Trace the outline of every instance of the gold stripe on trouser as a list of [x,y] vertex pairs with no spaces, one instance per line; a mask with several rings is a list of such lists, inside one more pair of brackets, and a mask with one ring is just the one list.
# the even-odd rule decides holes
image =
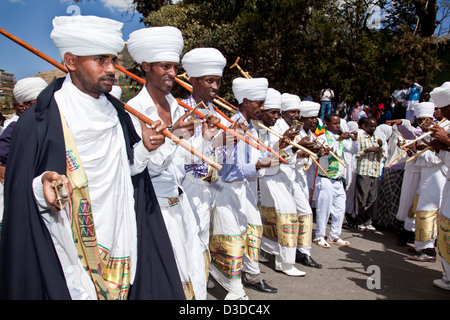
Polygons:
[[415,214],[417,210],[417,206],[419,197],[419,195],[416,195],[413,200],[412,204],[409,210],[408,211],[408,215],[407,213],[408,218],[413,219],[415,218]]
[[263,228],[262,225],[258,225],[248,224],[247,227],[247,232],[246,241],[245,252],[252,261],[258,262],[262,236],[263,232]]
[[436,239],[437,235],[437,217],[439,210],[432,210],[430,211],[416,211],[415,226],[415,240],[418,241],[425,242],[430,241]]
[[298,243],[297,243],[299,247],[310,247],[312,242],[313,217],[312,213],[307,215],[304,215],[298,216],[298,222],[299,226],[298,235]]
[[263,236],[268,239],[273,241],[277,241],[277,220],[276,211],[274,207],[268,207],[259,205],[259,211],[260,211],[263,228]]
[[298,224],[298,219],[296,213],[276,213],[275,208],[269,207],[259,206],[262,219],[263,227],[263,236],[270,240],[278,242],[281,246],[293,248],[297,246]]
[[208,281],[209,275],[209,273],[211,264],[211,260],[209,250],[205,250],[203,253],[204,260],[205,264],[205,270],[206,278]]
[[118,297],[119,300],[126,300],[127,298],[130,287],[130,283],[131,257],[119,258],[111,258],[109,250],[99,245],[100,255],[100,262],[102,267],[103,273],[103,277],[106,281],[106,284],[110,292],[114,297]]
[[211,235],[209,247],[211,256],[211,263],[215,265],[224,275],[232,279],[240,277],[245,246],[245,234],[241,235]]
[[438,220],[438,251],[440,255],[446,262],[450,264],[450,219],[440,214]]
[[194,300],[195,296],[192,284],[190,280],[187,284],[185,281],[183,284],[182,282],[182,286],[186,299],[187,300]]

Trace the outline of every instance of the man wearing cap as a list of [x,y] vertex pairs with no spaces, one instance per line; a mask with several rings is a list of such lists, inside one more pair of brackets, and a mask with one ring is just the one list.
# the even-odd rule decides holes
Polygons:
[[166,245],[169,239],[148,172],[139,167],[165,139],[159,132],[165,127],[156,122],[152,128],[140,127],[141,140],[137,134],[123,104],[109,94],[113,86],[116,59],[124,44],[121,31],[122,23],[109,19],[81,15],[66,17],[56,17],[53,21],[52,40],[58,48],[69,73],[65,78],[57,79],[40,94],[36,103],[19,118],[12,141],[5,181],[5,204],[4,227],[0,247],[0,299],[89,299],[93,300],[136,299],[184,299],[182,288],[173,253]]
[[[356,131],[350,135],[350,132],[342,132],[340,128],[340,119],[338,115],[334,114],[330,114],[325,117],[326,128],[326,132],[318,137],[318,141],[322,144],[327,147],[327,151],[332,151],[339,160],[328,152],[319,159],[319,163],[326,173],[319,172],[317,178],[316,187],[318,196],[317,200],[316,221],[317,229],[315,235],[314,243],[325,248],[331,248],[329,243],[341,246],[349,246],[350,242],[340,239],[342,224],[345,216],[346,200],[346,195],[344,187],[345,175],[345,168],[342,163],[345,163],[344,152],[357,153],[359,149],[358,140],[357,142],[358,135]],[[331,213],[331,225],[329,237],[326,237],[326,228]]]
[[[277,289],[270,286],[263,280],[259,270],[258,259],[262,234],[262,225],[261,218],[257,205],[257,180],[262,168],[266,168],[278,162],[272,158],[261,159],[260,151],[241,140],[235,145],[228,145],[223,148],[224,155],[222,155],[225,160],[222,169],[219,173],[219,179],[213,186],[212,231],[210,239],[210,249],[212,261],[211,274],[228,293],[225,299],[230,300],[248,299],[243,288],[243,284],[256,290],[269,293],[276,293]],[[244,124],[252,135],[257,137],[257,132],[252,120],[257,120],[262,110],[267,93],[268,81],[264,78],[238,78],[233,80],[232,90],[239,104],[239,110],[230,120],[239,123]]]
[[[172,133],[186,138],[193,147],[205,154],[211,146],[211,140],[216,132],[215,125],[220,120],[209,114],[202,120],[188,119],[190,115],[177,101],[170,93],[178,70],[180,57],[183,47],[183,38],[180,30],[170,26],[144,28],[131,33],[127,45],[130,55],[138,62],[145,73],[146,84],[136,97],[130,100],[128,104],[152,119],[161,121],[168,126]],[[182,179],[185,174],[185,164],[190,164],[198,160],[184,149],[178,147],[174,142],[167,138],[165,143],[158,150],[158,154],[150,159],[147,165],[168,230],[186,297],[188,299],[205,300],[207,295],[206,288],[206,279],[207,261],[204,255],[207,249],[207,244],[203,242],[199,236],[199,229],[193,211],[182,188]],[[202,134],[194,137],[195,123],[201,123]],[[132,117],[135,127],[139,126],[138,118]]]
[[[277,167],[265,169],[265,175],[259,179],[260,197],[260,211],[264,230],[261,245],[261,249],[265,252],[275,255],[275,270],[280,271],[290,276],[304,276],[306,273],[297,269],[294,265],[295,261],[299,226],[296,202],[293,195],[292,178],[287,175],[286,171]],[[269,88],[264,105],[264,110],[261,115],[260,120],[265,127],[273,127],[279,120],[279,115],[282,104],[282,95],[274,89]],[[287,161],[291,163],[290,167],[295,167],[296,157],[296,153],[292,149],[293,147],[266,130],[260,128],[259,133],[260,140],[270,147],[288,156]],[[298,131],[291,130],[279,134],[284,134],[292,140]],[[280,164],[282,168],[286,164]]]
[[[441,279],[437,279],[433,281],[434,285],[446,290],[450,290],[450,250],[448,241],[450,230],[450,173],[447,172],[446,180],[441,203],[440,213],[438,217],[438,251],[441,258],[442,266],[443,270]],[[430,127],[430,129],[433,133],[432,136],[436,139],[432,141],[433,147],[439,151],[439,155],[448,167],[450,166],[450,122],[447,121],[441,124],[442,128],[438,127]],[[446,82],[439,87],[434,88],[430,93],[430,96],[436,107],[440,109],[443,117],[450,119],[450,82]]]
[[[441,206],[444,186],[446,182],[446,177],[448,168],[443,159],[433,150],[427,150],[416,158],[416,166],[420,167],[420,178],[416,196],[414,200],[405,222],[405,229],[415,232],[414,248],[416,253],[407,257],[409,260],[420,261],[424,262],[429,261],[434,262],[436,258],[435,241],[438,233],[437,224],[438,213]],[[433,102],[421,102],[416,105],[414,110],[417,122],[424,132],[428,131],[430,126],[433,126],[433,117],[435,106]],[[411,147],[418,152],[428,146],[422,142],[418,142]],[[432,138],[426,137],[423,142],[429,143]]]
[[[308,155],[303,150],[296,150],[292,155],[292,160],[285,164],[281,164],[280,168],[289,179],[291,186],[296,207],[298,223],[297,244],[296,261],[302,263],[303,265],[320,269],[322,266],[312,259],[311,254],[311,248],[313,221],[312,210],[308,200],[308,188],[304,174],[304,170],[311,165]],[[302,101],[297,95],[286,93],[281,94],[281,117],[274,127],[276,131],[283,134],[293,126],[295,120],[299,120]],[[303,147],[312,150],[315,144],[314,142],[310,142],[302,127],[295,129],[298,133],[295,141]]]

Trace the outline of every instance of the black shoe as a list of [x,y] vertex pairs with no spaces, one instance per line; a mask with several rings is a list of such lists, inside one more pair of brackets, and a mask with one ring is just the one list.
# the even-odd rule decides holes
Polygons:
[[296,262],[298,262],[305,266],[310,267],[321,269],[322,267],[322,265],[316,262],[308,255],[297,251],[296,256]]
[[268,285],[265,281],[266,280],[263,280],[257,283],[244,283],[244,286],[248,287],[260,292],[271,293],[277,293],[277,289]]
[[436,260],[436,256],[426,254],[423,250],[417,254],[412,256],[408,256],[407,259],[410,260],[422,262],[435,262]]

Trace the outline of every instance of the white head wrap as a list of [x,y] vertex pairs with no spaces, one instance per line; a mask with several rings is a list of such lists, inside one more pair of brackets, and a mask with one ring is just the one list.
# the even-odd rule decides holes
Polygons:
[[375,131],[375,134],[383,140],[386,141],[388,141],[392,135],[393,131],[391,126],[384,124],[378,125]]
[[316,102],[310,101],[302,101],[300,104],[300,117],[317,117],[319,113],[320,109],[320,104]]
[[186,70],[188,77],[216,76],[222,76],[224,68],[226,64],[226,59],[218,49],[212,48],[196,48],[186,53],[181,61],[184,69]]
[[265,78],[253,78],[249,79],[245,78],[235,78],[232,83],[232,90],[234,95],[238,101],[239,105],[243,102],[244,98],[253,101],[265,100],[267,95],[268,85],[268,80]]
[[115,55],[123,49],[124,43],[121,30],[123,23],[110,19],[93,16],[84,16],[79,15],[75,16],[67,16],[55,17],[53,20],[53,29],[50,36],[56,46],[59,50],[62,58],[67,51],[78,56],[86,56],[104,54],[111,54]]
[[140,64],[143,62],[153,63],[154,62],[174,62],[179,63],[180,59],[180,55],[182,51],[184,43],[181,31],[175,27],[169,26],[163,26],[161,27],[150,27],[137,30],[131,33],[127,42],[127,47],[130,54],[136,62]]
[[37,98],[41,91],[45,89],[48,85],[46,81],[39,77],[28,77],[30,78],[25,78],[18,81],[15,85],[13,90],[13,94],[16,101],[21,105],[25,102],[33,100]]
[[447,81],[439,87],[434,88],[430,93],[430,96],[436,107],[441,108],[450,105],[450,82],[448,81]]
[[118,86],[117,85],[113,85],[112,90],[111,89],[110,94],[114,96],[115,97],[120,100],[121,98],[122,93],[122,89]]
[[359,127],[357,122],[355,121],[349,121],[347,124],[349,131],[349,132],[353,132],[358,130]]
[[414,108],[414,111],[416,118],[423,118],[428,117],[433,118],[434,116],[433,117],[435,107],[436,107],[434,103],[430,102],[423,102],[416,104]]
[[281,109],[282,100],[281,97],[281,93],[273,88],[268,88],[266,98],[264,104],[264,110],[279,109]]
[[281,111],[298,110],[300,110],[300,104],[301,100],[300,100],[299,96],[292,94],[287,93],[283,93],[281,96],[282,102]]

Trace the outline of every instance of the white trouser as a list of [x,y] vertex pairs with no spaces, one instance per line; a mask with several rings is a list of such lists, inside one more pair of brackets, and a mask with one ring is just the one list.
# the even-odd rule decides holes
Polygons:
[[329,234],[330,238],[335,239],[340,237],[342,229],[342,225],[345,213],[346,196],[342,181],[338,181],[319,176],[318,175],[316,187],[318,194],[316,213],[316,224],[317,228],[315,236],[318,237],[324,237],[326,234],[326,229],[330,214],[332,215],[331,229]]

